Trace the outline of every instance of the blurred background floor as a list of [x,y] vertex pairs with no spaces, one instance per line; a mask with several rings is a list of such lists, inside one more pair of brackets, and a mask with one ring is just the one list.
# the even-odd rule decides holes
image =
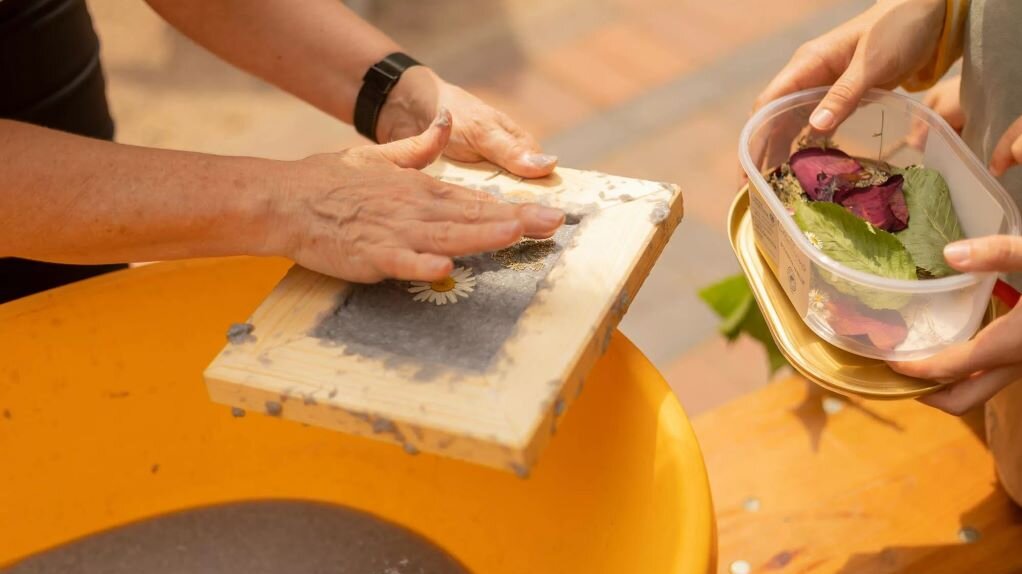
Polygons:
[[[751,340],[726,345],[715,332],[716,319],[697,297],[697,289],[739,269],[725,236],[725,215],[738,183],[737,137],[756,94],[798,45],[873,3],[869,0],[733,0],[715,3],[698,0],[438,0],[420,3],[398,0],[357,0],[349,5],[397,39],[410,53],[518,120],[568,167],[596,169],[622,175],[679,183],[684,191],[686,216],[620,327],[661,369],[691,415],[767,383],[768,371],[764,352]],[[365,143],[350,128],[286,94],[223,63],[167,26],[142,2],[91,0],[90,4],[101,39],[111,102],[121,143],[288,159]]]

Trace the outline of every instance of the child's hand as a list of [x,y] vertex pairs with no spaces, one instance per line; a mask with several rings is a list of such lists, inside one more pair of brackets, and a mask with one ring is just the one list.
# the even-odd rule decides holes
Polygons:
[[998,177],[1002,175],[1010,168],[1015,165],[1022,163],[1022,117],[1020,117],[1007,129],[996,146],[992,155],[990,169],[993,174]]
[[[946,121],[950,127],[960,134],[964,128],[965,116],[961,106],[960,95],[961,76],[955,76],[939,83],[929,90],[924,98],[923,103]],[[913,117],[912,128],[907,138],[908,144],[917,149],[923,149],[928,128],[925,121]]]
[[[946,387],[919,400],[924,403],[952,414],[960,415],[985,402],[1004,387],[1022,379],[1022,304],[1018,304],[1014,310],[992,322],[969,341],[957,344],[928,359],[890,364],[893,369],[903,374],[947,383]],[[960,271],[1013,272],[1022,271],[1022,237],[1010,236],[990,236],[952,243],[945,248],[945,257],[951,266]]]
[[800,47],[757,99],[755,110],[777,98],[806,88],[831,85],[827,95],[810,117],[810,124],[820,132],[831,132],[855,110],[864,93],[874,87],[892,89],[907,79],[931,57],[937,47],[945,15],[945,0],[886,0],[877,3],[855,18]]

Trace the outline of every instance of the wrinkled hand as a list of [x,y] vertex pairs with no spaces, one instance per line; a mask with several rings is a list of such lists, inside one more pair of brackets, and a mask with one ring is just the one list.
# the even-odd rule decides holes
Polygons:
[[286,191],[271,209],[278,224],[271,238],[268,251],[289,257],[307,268],[354,282],[371,283],[387,278],[430,281],[444,278],[453,268],[451,257],[508,247],[524,235],[536,238],[550,237],[561,224],[565,215],[559,210],[532,204],[514,205],[498,202],[488,194],[445,183],[418,171],[436,159],[447,145],[452,126],[450,113],[443,109],[423,134],[381,145],[352,148],[341,152],[313,156],[287,166]]
[[[906,375],[948,383],[948,387],[920,399],[920,401],[955,415],[961,415],[973,407],[985,402],[1005,386],[1022,379],[1022,305],[992,322],[969,341],[955,345],[926,360],[890,364],[893,369]],[[994,272],[1022,272],[1022,237],[1008,236],[991,236],[952,243],[945,248],[945,257],[951,266],[961,271]]]
[[[956,76],[942,81],[929,90],[923,99],[923,103],[946,121],[950,127],[960,134],[964,128],[965,116],[960,99],[961,76]],[[929,127],[923,120],[913,117],[911,130],[906,139],[909,145],[921,150],[925,143],[925,138]]]
[[390,93],[382,110],[377,128],[377,139],[381,142],[388,142],[421,133],[433,120],[440,108],[446,108],[453,114],[454,126],[445,155],[454,160],[469,162],[487,160],[519,176],[531,178],[547,176],[555,169],[557,156],[543,154],[536,140],[502,112],[496,110],[462,89],[445,82],[426,66],[416,66],[407,70]]
[[819,131],[832,131],[851,114],[866,91],[872,87],[892,88],[900,84],[926,63],[936,48],[942,28],[946,0],[886,0],[878,3],[855,18],[827,33],[801,46],[789,62],[758,97],[756,103],[756,109],[775,99],[800,90],[833,84],[827,95],[810,117],[810,124]]

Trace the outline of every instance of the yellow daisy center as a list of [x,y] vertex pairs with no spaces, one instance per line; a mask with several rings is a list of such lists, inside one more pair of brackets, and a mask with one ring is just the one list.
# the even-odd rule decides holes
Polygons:
[[452,290],[455,288],[456,284],[455,280],[449,276],[444,278],[430,283],[431,289],[435,292],[447,292]]

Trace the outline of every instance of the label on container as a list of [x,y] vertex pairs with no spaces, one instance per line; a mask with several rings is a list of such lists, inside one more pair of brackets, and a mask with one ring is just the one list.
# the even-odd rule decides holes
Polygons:
[[780,256],[776,273],[784,289],[797,312],[803,317],[807,315],[809,303],[810,277],[810,264],[808,256],[796,246],[791,237],[781,229],[779,235],[779,250]]
[[797,312],[804,317],[808,309],[810,282],[810,264],[808,256],[801,251],[783,228],[766,201],[756,189],[750,189],[750,210],[757,246],[794,306]]
[[759,191],[750,187],[750,212],[757,246],[766,259],[770,267],[776,272],[776,266],[778,259],[778,237],[781,232],[779,223]]

